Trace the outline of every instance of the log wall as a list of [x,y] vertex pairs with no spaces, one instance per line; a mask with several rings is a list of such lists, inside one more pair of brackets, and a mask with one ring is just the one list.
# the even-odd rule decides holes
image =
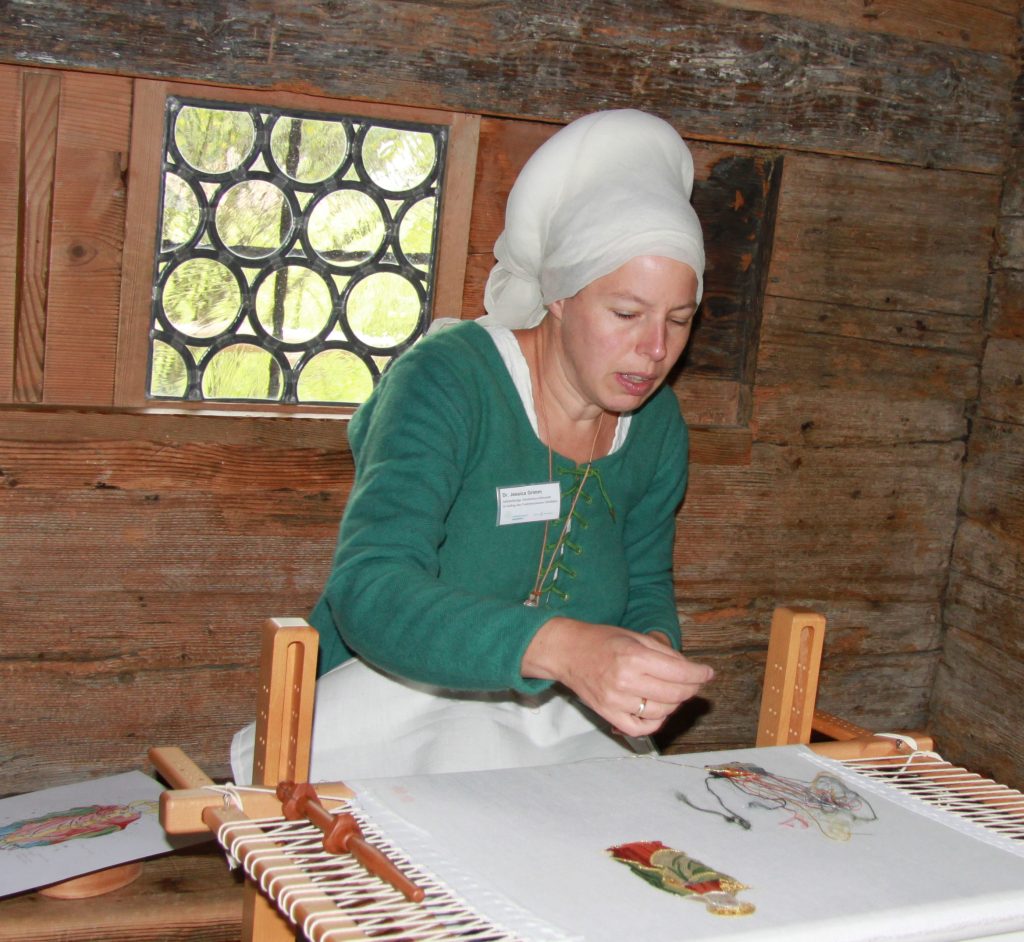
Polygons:
[[[953,732],[969,696],[988,704],[986,749],[1011,757],[999,767],[1004,779],[1024,781],[1022,755],[1006,748],[1013,729],[996,720],[1007,691],[958,683],[949,664],[996,671],[1009,688],[1021,668],[1020,553],[1019,398],[1019,183],[1001,193],[1016,150],[1012,136],[1020,12],[1017,0],[876,0],[872,3],[763,0],[557,4],[534,2],[183,2],[140,6],[120,0],[13,0],[0,10],[0,61],[32,74],[28,99],[21,84],[0,96],[0,217],[17,217],[18,129],[45,128],[54,68],[120,87],[138,75],[434,107],[483,115],[463,314],[475,315],[504,194],[519,165],[553,126],[598,107],[636,106],[662,114],[692,141],[706,183],[734,157],[777,169],[766,176],[774,212],[737,362],[731,375],[697,365],[675,385],[695,435],[694,463],[676,548],[678,598],[691,652],[715,664],[719,679],[669,730],[685,750],[752,742],[771,608],[780,603],[814,605],[830,618],[820,705],[875,729],[926,725],[937,670],[936,719]],[[224,775],[229,734],[250,717],[255,694],[255,632],[263,616],[306,614],[323,583],[351,475],[343,422],[329,419],[141,412],[104,406],[106,388],[48,399],[31,364],[0,361],[0,510],[0,678],[5,717],[0,723],[0,793],[137,767],[153,741],[180,743],[215,775]],[[0,241],[0,351],[43,343],[72,370],[89,360],[60,349],[55,324],[108,322],[119,276],[123,202],[125,113],[98,114],[63,144],[33,136],[36,151],[55,154],[53,198],[80,208],[65,228],[20,217],[16,240]],[[14,289],[27,266],[46,275],[34,307]],[[1003,239],[985,322],[995,227]],[[116,337],[99,331],[94,359],[113,356]],[[997,610],[1013,630],[982,631],[982,621]],[[970,431],[968,487],[961,487]],[[88,187],[82,173],[108,182]]]
[[981,368],[981,389],[968,440],[966,470],[944,610],[945,643],[934,690],[930,719],[939,737],[969,765],[1004,781],[1024,781],[1024,747],[1018,734],[1024,723],[1024,624],[1021,613],[1024,590],[1024,224],[1024,170],[1019,153],[1010,167],[1002,199]]

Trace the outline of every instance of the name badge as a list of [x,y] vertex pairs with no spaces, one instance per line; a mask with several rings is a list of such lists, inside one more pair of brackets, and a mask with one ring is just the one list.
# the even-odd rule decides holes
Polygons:
[[542,483],[511,487],[497,488],[497,525],[501,526],[529,522],[556,520],[561,514],[561,495],[559,482],[544,482]]

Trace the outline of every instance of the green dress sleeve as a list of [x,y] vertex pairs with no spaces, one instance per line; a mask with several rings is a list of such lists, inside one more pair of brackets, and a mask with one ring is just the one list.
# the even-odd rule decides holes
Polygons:
[[312,620],[321,634],[321,673],[354,654],[384,670],[410,680],[467,690],[513,689],[530,694],[549,687],[551,682],[521,677],[522,656],[539,628],[553,613],[488,596],[484,590],[451,585],[440,579],[438,547],[449,537],[444,523],[459,491],[472,450],[481,408],[486,408],[478,383],[452,359],[460,349],[454,342],[429,346],[429,339],[401,356],[351,422],[349,438],[356,464],[356,481],[345,508],[332,570]]

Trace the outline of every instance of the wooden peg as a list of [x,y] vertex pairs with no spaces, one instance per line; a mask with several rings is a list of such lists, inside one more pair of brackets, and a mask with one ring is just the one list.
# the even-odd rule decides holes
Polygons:
[[354,816],[347,813],[331,813],[321,805],[314,787],[308,783],[278,783],[277,796],[281,802],[284,817],[294,820],[304,817],[324,833],[323,846],[327,852],[336,854],[348,853],[355,857],[368,871],[391,885],[412,902],[421,902],[425,896],[425,891],[405,876],[387,855],[367,842]]

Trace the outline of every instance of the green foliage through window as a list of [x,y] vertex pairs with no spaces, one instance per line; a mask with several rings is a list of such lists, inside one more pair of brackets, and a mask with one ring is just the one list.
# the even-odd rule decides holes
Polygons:
[[236,401],[356,405],[369,395],[386,365],[419,337],[430,321],[443,161],[448,136],[446,126],[401,124],[360,117],[287,112],[276,109],[168,98],[166,111],[164,155],[147,392],[151,398],[193,401]]

